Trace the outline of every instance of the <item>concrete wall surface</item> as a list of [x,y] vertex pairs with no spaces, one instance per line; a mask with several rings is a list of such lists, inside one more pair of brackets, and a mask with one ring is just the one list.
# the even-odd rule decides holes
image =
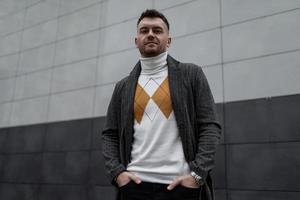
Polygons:
[[115,83],[128,74],[139,58],[139,53],[134,44],[134,38],[136,34],[136,22],[141,12],[147,8],[155,8],[164,13],[170,22],[170,33],[173,40],[168,54],[183,62],[191,62],[201,66],[208,80],[216,102],[220,120],[223,126],[222,140],[216,156],[216,168],[213,174],[215,182],[217,200],[280,200],[300,200],[299,176],[300,126],[300,0],[85,0],[0,0],[0,200],[21,199],[113,199],[115,192],[106,179],[101,152],[101,141],[100,134],[105,118],[107,108]]

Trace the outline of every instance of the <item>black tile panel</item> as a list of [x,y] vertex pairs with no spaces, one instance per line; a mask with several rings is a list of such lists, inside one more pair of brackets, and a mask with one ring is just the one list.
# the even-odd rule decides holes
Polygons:
[[23,152],[21,153],[28,152],[41,152],[42,150],[43,142],[45,131],[45,129],[46,125],[33,125],[31,126],[26,126],[11,128],[9,129],[7,138],[5,146],[5,152],[8,153]]
[[70,152],[66,153],[66,158],[64,170],[64,183],[70,183],[75,184],[73,183],[82,184],[87,183],[88,175],[88,171],[89,157],[90,153],[87,151],[83,151],[85,152]]
[[300,198],[300,192],[289,192],[271,191],[229,191],[229,200],[299,200]]
[[0,199],[3,200],[38,200],[37,196],[38,192],[38,185],[24,184],[0,184]]
[[227,160],[228,188],[237,190],[243,190],[247,189],[252,190],[269,190],[292,191],[300,191],[299,176],[300,178],[300,158],[299,154],[300,150],[300,143],[294,142],[296,143],[276,143],[252,144],[232,145],[228,147],[227,154]]
[[230,143],[237,143],[277,141],[285,141],[300,140],[300,125],[299,121],[300,117],[300,95],[288,95],[290,96],[277,97],[273,98],[259,99],[228,103],[224,104],[225,108],[225,127],[226,141]]
[[4,152],[5,148],[4,148],[6,143],[7,137],[7,133],[9,129],[5,128],[1,128],[0,131],[0,154]]
[[111,186],[111,184],[106,173],[106,171],[104,165],[104,160],[101,151],[93,151],[91,155],[91,161],[90,165],[91,165],[90,175],[90,179],[91,183],[96,184],[98,184],[104,186]]
[[116,188],[112,187],[96,186],[93,186],[89,192],[89,200],[100,200],[98,199],[105,200],[115,200],[116,198]]
[[4,174],[3,170],[5,162],[5,158],[7,158],[5,156],[0,154],[0,183],[3,179]]
[[300,140],[300,95],[292,95],[290,96],[278,97],[270,99],[271,105],[270,122],[269,126],[270,128],[270,132],[272,140],[277,141],[283,141]]
[[216,104],[218,119],[222,127],[221,139],[220,143],[224,143],[225,134],[226,134],[224,130],[225,130],[224,125],[224,105],[221,103],[217,104]]
[[214,184],[215,188],[223,189],[226,188],[225,170],[226,169],[225,166],[225,146],[223,145],[219,145],[219,147],[218,147],[215,159],[215,167],[212,172],[212,177],[214,181]]
[[224,104],[225,108],[225,124],[226,142],[229,143],[250,142],[265,141],[270,141],[269,116],[270,118],[270,105],[268,99],[260,99],[258,100],[254,100],[235,102],[228,103]]
[[4,181],[13,182],[20,182],[31,183],[40,182],[41,178],[41,167],[42,155],[40,154],[17,154],[15,155],[9,155],[5,156],[5,160],[3,168],[3,179]]
[[85,119],[83,120],[75,120],[71,121],[54,123],[48,124],[46,137],[46,141],[45,150],[48,151],[56,151],[81,150],[85,150],[90,148],[91,139],[92,125],[92,120],[90,119]]
[[92,148],[95,149],[101,149],[102,147],[102,140],[101,135],[102,137],[102,132],[104,125],[105,121],[105,117],[98,117],[94,119],[93,120],[93,135],[92,140],[93,140],[92,144]]
[[215,200],[227,200],[226,191],[227,190],[220,190],[216,189],[215,192]]
[[66,164],[65,163],[66,157],[66,153],[64,152],[61,152],[57,153],[46,153],[43,155],[42,172],[42,181],[45,183],[63,183],[64,181],[65,168]]
[[70,185],[42,185],[40,189],[39,196],[39,200],[87,200],[88,198],[88,193],[86,187],[82,186]]

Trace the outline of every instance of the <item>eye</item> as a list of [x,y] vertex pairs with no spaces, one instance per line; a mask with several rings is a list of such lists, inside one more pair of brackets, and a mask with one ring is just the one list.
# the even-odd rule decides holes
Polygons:
[[157,28],[153,29],[153,31],[155,34],[159,34],[163,33],[163,30],[160,28]]
[[148,31],[148,29],[146,28],[141,28],[139,32],[142,34],[146,34]]

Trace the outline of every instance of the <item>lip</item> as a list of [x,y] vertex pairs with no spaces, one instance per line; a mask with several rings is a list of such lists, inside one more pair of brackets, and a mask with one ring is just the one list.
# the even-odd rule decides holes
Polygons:
[[152,42],[149,42],[145,43],[145,45],[152,44],[158,45],[156,44],[158,43]]

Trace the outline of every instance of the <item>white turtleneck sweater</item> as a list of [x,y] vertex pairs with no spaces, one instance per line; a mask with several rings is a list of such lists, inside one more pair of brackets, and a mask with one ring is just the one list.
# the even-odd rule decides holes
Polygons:
[[182,144],[179,134],[173,110],[170,96],[168,79],[167,52],[165,52],[157,56],[148,58],[140,58],[141,66],[141,70],[135,95],[134,110],[135,123],[134,124],[134,140],[131,154],[132,158],[127,168],[127,170],[135,174],[143,181],[148,182],[168,184],[177,176],[189,174],[190,172],[189,168],[184,156]]

